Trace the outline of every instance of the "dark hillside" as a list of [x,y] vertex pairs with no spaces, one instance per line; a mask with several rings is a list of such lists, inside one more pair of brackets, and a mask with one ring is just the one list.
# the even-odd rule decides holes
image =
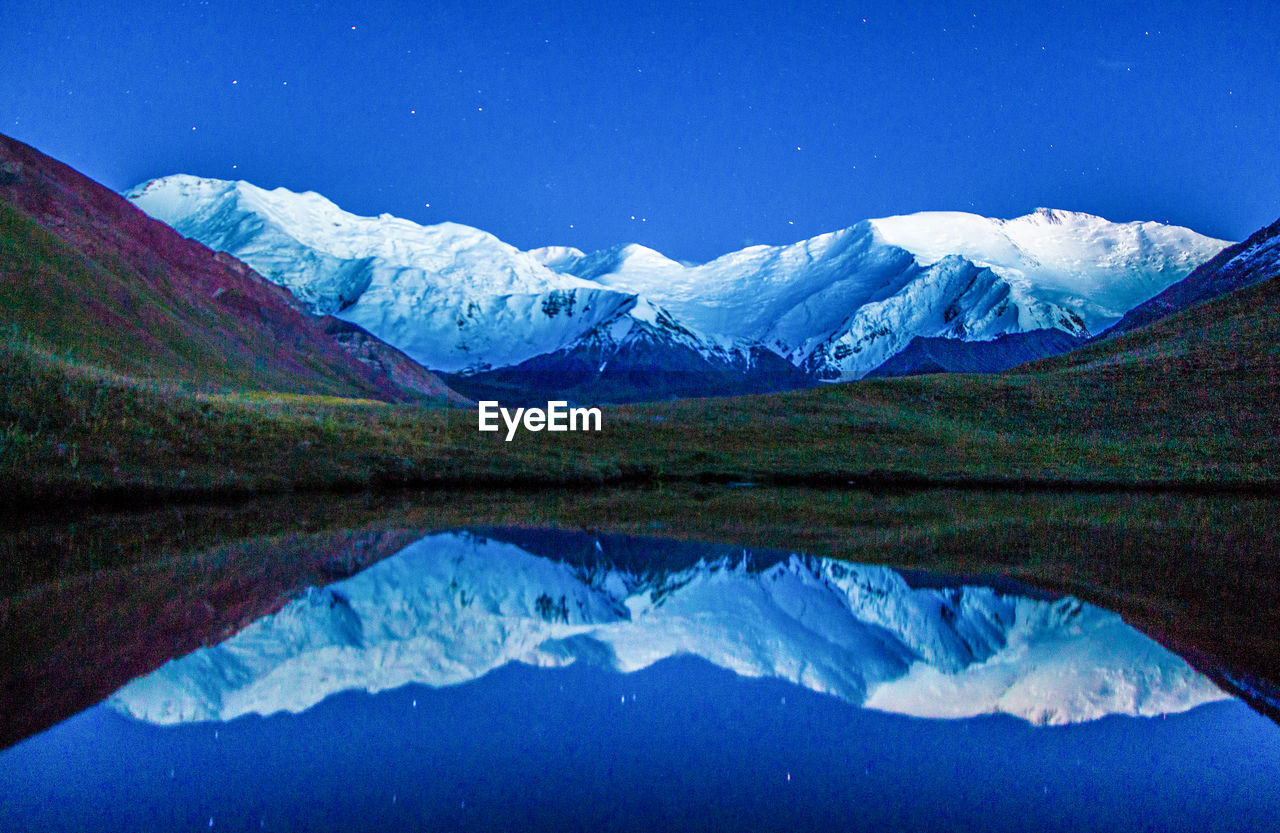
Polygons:
[[23,340],[64,357],[128,375],[179,381],[203,388],[247,388],[404,401],[449,393],[435,376],[418,367],[410,385],[402,385],[347,352],[326,335],[321,323],[297,309],[287,291],[269,283],[235,258],[215,252],[145,215],[117,194],[20,142],[0,135],[0,322]]

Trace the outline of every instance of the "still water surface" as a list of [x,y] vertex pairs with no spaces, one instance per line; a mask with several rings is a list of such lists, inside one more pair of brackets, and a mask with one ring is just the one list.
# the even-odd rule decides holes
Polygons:
[[99,705],[0,754],[0,830],[498,830],[809,829],[850,830],[1275,830],[1280,813],[1280,730],[1107,612],[1070,600],[1036,597],[782,553],[609,537],[487,530],[432,535],[355,576],[304,596],[223,644],[170,663]]

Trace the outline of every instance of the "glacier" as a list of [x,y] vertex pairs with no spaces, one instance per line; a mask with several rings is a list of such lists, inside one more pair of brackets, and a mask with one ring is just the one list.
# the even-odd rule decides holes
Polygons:
[[1199,303],[1258,283],[1280,273],[1280,219],[1268,226],[1262,228],[1240,243],[1226,248],[1198,267],[1186,278],[1132,309],[1104,336],[1111,338],[1147,325]]
[[340,690],[384,691],[412,683],[443,687],[473,680],[511,661],[547,667],[587,661],[626,674],[675,655],[695,655],[740,675],[784,680],[870,709],[932,718],[954,718],[1003,712],[1040,725],[1088,721],[1112,714],[1149,716],[1183,711],[1227,696],[1210,681],[1115,614],[1069,598],[1046,600],[1004,594],[984,586],[914,587],[894,569],[791,554],[762,569],[752,568],[749,554],[702,559],[690,567],[649,570],[561,561],[507,540],[466,530],[431,534],[346,580],[308,591],[216,646],[202,648],[122,687],[108,705],[139,720],[160,724],[231,719],[243,715],[303,711]]

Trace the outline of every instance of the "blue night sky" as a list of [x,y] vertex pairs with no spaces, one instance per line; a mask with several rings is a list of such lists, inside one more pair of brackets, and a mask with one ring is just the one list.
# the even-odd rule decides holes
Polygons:
[[1280,4],[1104,3],[832,4],[742,1],[692,4],[523,3],[419,2],[344,10],[345,4],[242,2],[71,3],[10,3],[0,35],[0,128],[117,190],[176,171],[319,192],[356,214],[391,213],[425,223],[451,220],[483,228],[522,248],[564,243],[589,250],[624,242],[642,242],[678,259],[703,260],[748,244],[790,242],[878,216],[941,208],[1011,218],[1043,205],[1099,214],[1114,220],[1150,219],[1174,222],[1214,236],[1239,239],[1280,216]]

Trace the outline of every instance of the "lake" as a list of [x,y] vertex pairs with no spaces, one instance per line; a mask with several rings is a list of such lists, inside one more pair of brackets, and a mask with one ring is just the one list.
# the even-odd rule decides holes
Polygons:
[[1114,614],[1087,604],[1011,586],[986,586],[779,551],[618,536],[487,528],[433,533],[333,585],[309,590],[219,645],[203,648],[127,685],[105,702],[0,753],[0,828],[18,830],[747,829],[920,830],[1268,830],[1280,816],[1280,730]]

